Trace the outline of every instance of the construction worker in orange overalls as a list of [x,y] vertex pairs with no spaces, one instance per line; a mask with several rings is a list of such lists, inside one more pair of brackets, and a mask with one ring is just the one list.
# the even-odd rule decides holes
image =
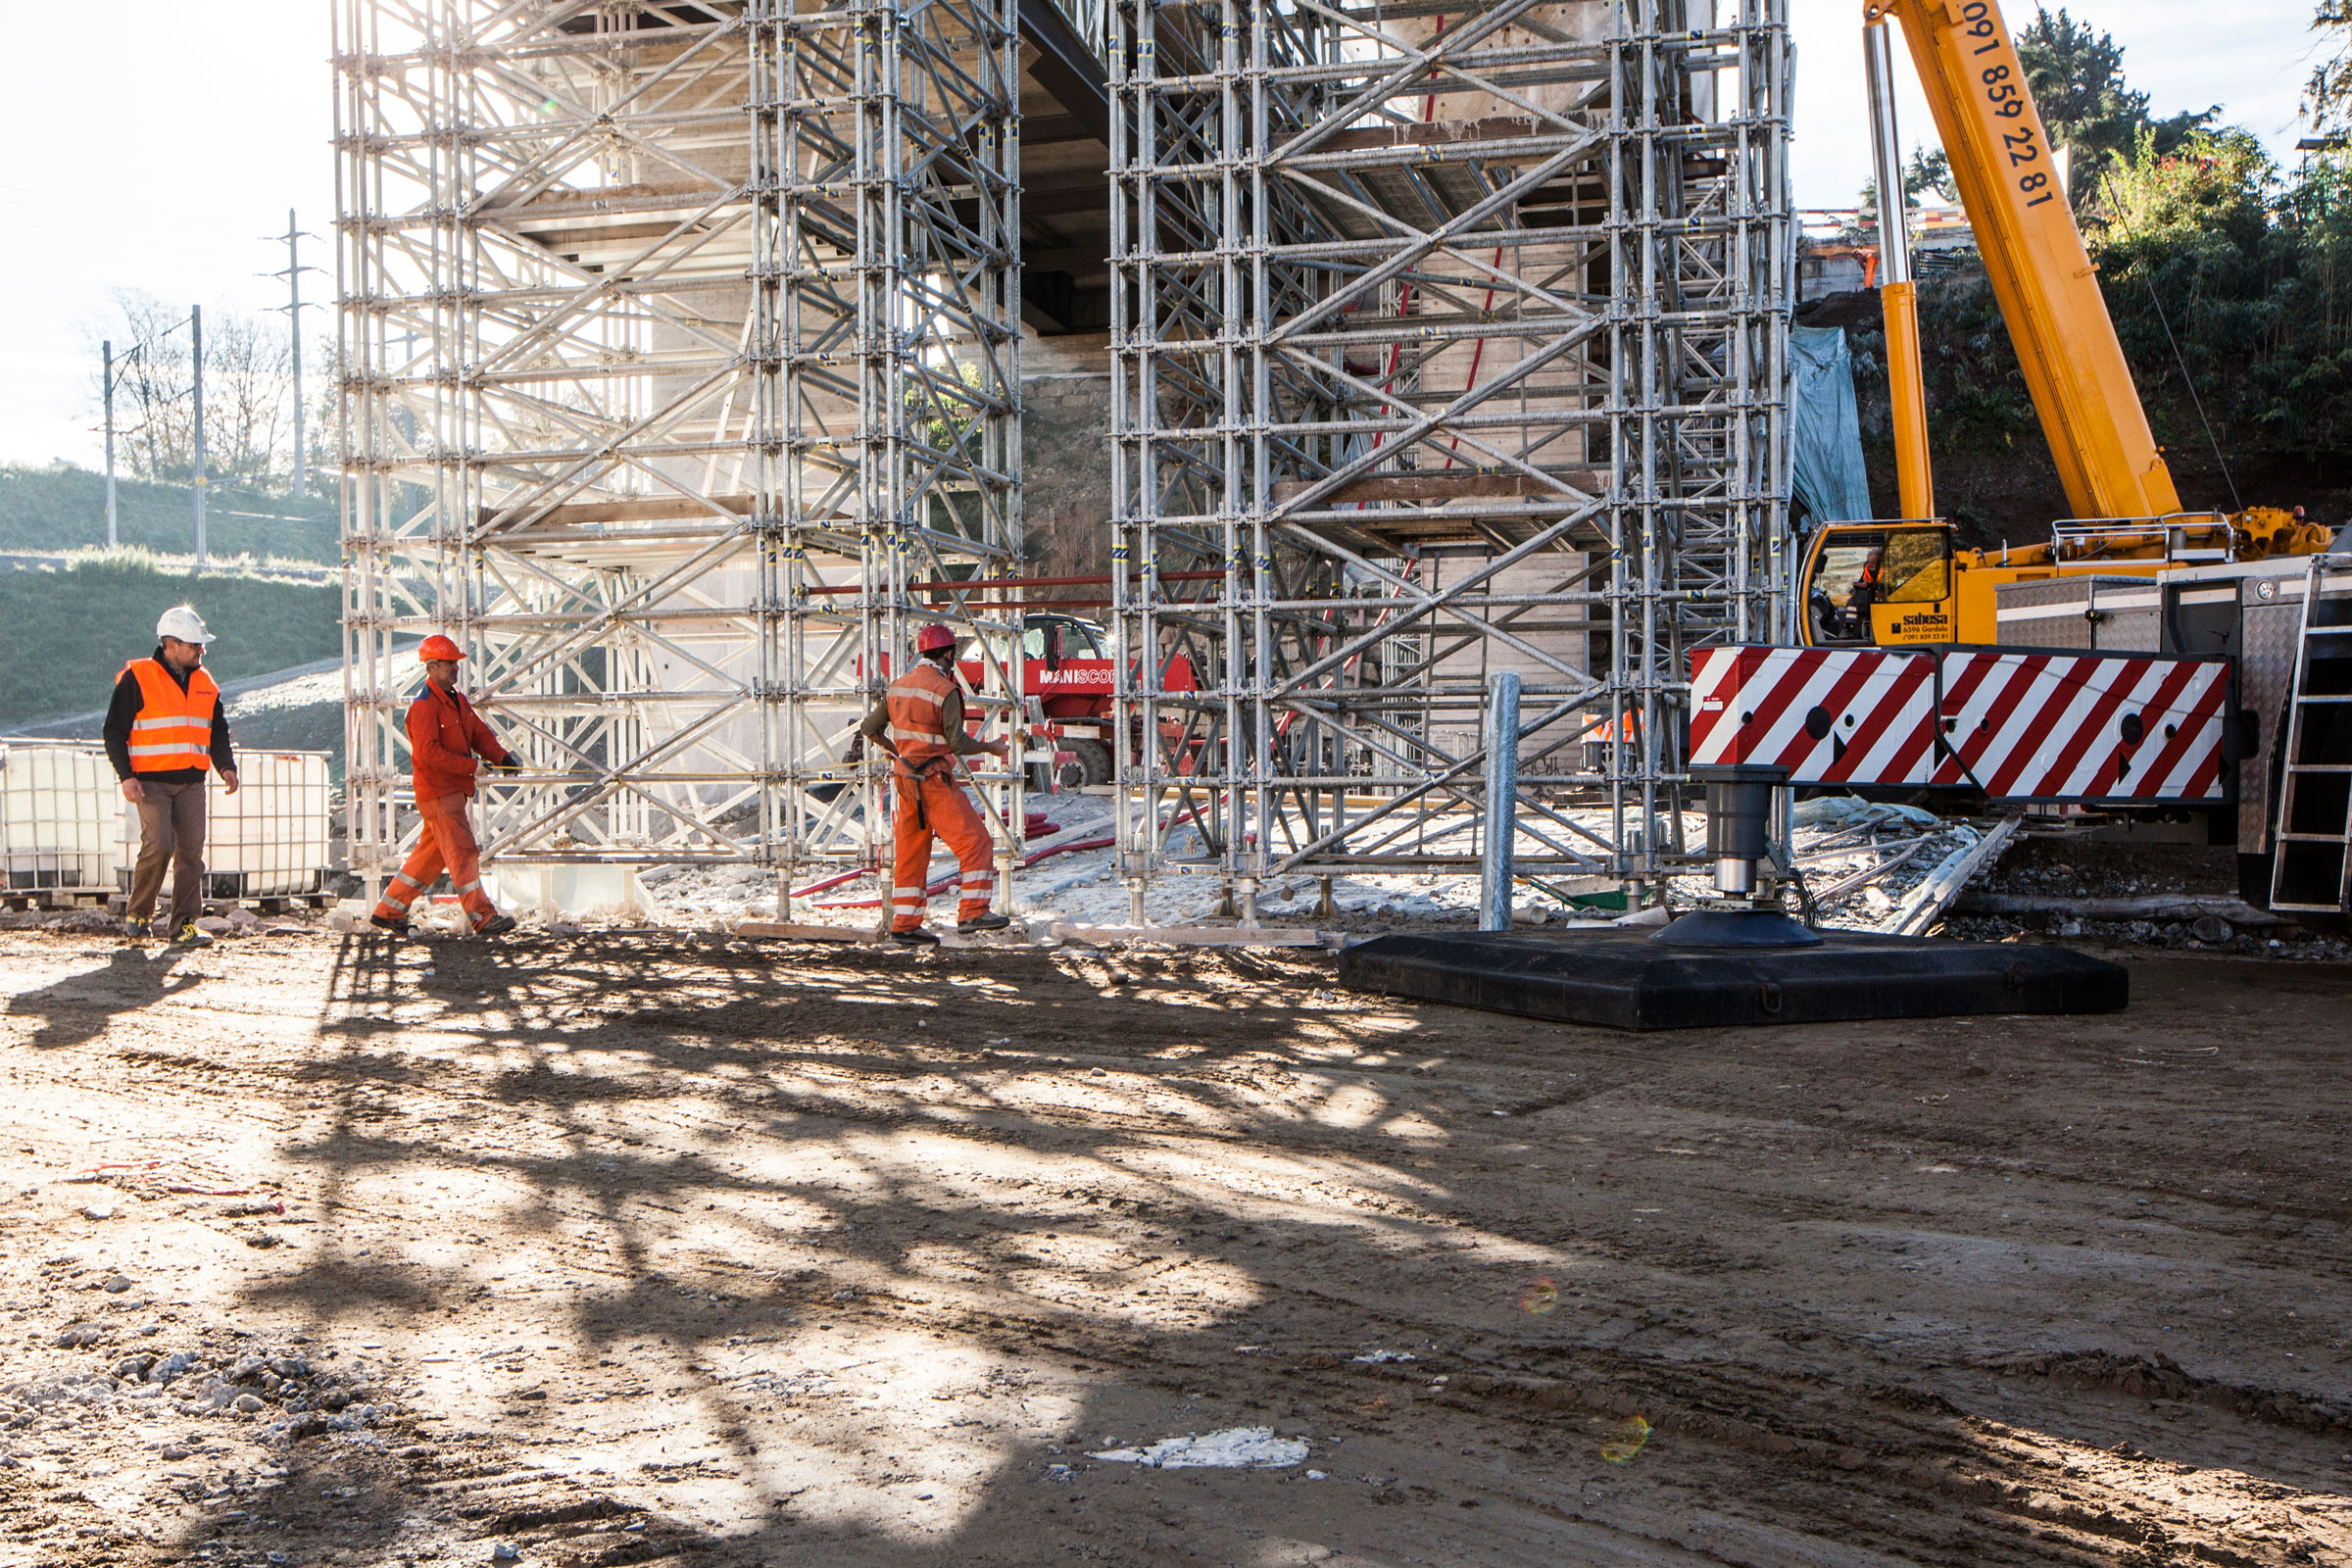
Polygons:
[[1006,759],[1007,742],[973,740],[964,729],[964,706],[955,664],[956,638],[948,626],[934,622],[918,631],[914,663],[891,682],[886,694],[860,723],[859,735],[893,755],[897,801],[894,824],[896,850],[892,932],[894,940],[910,945],[936,945],[937,937],[924,928],[929,863],[935,834],[946,839],[960,867],[959,935],[1002,929],[1011,921],[990,908],[993,882],[991,843],[981,817],[954,777],[956,757],[984,753]]
[[476,935],[496,936],[514,929],[515,919],[498,911],[482,889],[477,844],[466,815],[466,803],[474,793],[478,759],[493,768],[514,769],[519,765],[454,684],[463,651],[448,637],[436,633],[421,644],[418,655],[428,676],[425,687],[408,711],[407,728],[412,750],[414,794],[424,826],[415,849],[387,886],[370,918],[373,925],[400,935],[409,932],[409,906],[447,869]]

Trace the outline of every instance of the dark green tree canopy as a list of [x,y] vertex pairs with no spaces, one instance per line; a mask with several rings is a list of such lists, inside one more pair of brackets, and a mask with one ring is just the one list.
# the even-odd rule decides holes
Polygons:
[[[1931,192],[1947,202],[1954,198],[1947,156],[1940,148],[1932,150],[1915,147],[1902,172],[1906,209],[1920,207],[1922,195]],[[1866,181],[1860,194],[1858,220],[1865,227],[1875,225],[1878,212],[1878,195],[1875,177]]]
[[2016,39],[2020,63],[2052,142],[2071,151],[2070,196],[2079,209],[2115,163],[2132,156],[2144,131],[2152,134],[2158,154],[2171,154],[2219,116],[2219,105],[2201,112],[2182,112],[2160,122],[2150,117],[2148,94],[2131,89],[2123,71],[2124,48],[2109,34],[2075,21],[2063,6],[2053,13],[2043,8]]
[[2352,127],[2352,0],[2318,0],[2312,29],[2333,36],[2334,50],[2316,67],[2306,85],[2302,107],[2306,115],[2320,130],[2340,133]]

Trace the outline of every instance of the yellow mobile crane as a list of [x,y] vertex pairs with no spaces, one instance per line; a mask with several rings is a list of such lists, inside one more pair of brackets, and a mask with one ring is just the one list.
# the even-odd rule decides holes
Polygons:
[[[2137,394],[2069,203],[2061,172],[1996,0],[1867,0],[1865,33],[1882,247],[1881,272],[1901,510],[1906,521],[1828,523],[1813,531],[1800,572],[1801,638],[1810,647],[1995,642],[1995,589],[2004,582],[2076,573],[2151,574],[2175,565],[2311,554],[2327,548],[2329,531],[2282,509],[2184,513]],[[2077,521],[2056,526],[2050,544],[1994,551],[1956,550],[1949,523],[1935,517],[1915,295],[1907,252],[1888,22],[1901,25],[2036,410]]]

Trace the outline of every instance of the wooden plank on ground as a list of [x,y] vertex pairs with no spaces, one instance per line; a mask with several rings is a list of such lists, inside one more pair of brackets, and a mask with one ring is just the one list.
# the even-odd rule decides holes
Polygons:
[[2127,897],[2082,897],[2001,894],[1972,891],[1963,893],[1952,907],[1955,913],[1980,915],[2056,917],[2112,921],[2156,920],[2190,922],[2205,915],[2220,918],[2235,926],[2259,929],[2294,924],[2292,917],[2254,907],[2235,896],[2173,894]]
[[733,934],[740,937],[768,940],[807,941],[857,944],[876,944],[879,940],[871,929],[794,922],[744,920],[734,925]]
[[1324,935],[1313,928],[1172,926],[1097,926],[1054,921],[1050,931],[1059,940],[1097,945],[1131,943],[1154,943],[1170,945],[1321,947]]

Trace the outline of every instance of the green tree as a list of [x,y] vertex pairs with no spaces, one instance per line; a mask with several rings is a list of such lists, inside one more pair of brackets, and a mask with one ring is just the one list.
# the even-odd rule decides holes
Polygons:
[[[1917,147],[1905,165],[1903,180],[1906,210],[1920,207],[1922,195],[1931,192],[1947,202],[1953,199],[1948,158],[1943,150]],[[1866,181],[1860,194],[1858,221],[1864,226],[1875,226],[1879,210],[1875,177]]]
[[2158,122],[2149,115],[2148,95],[2131,88],[2123,73],[2123,48],[2110,34],[2074,20],[2063,6],[2054,13],[2038,8],[2035,20],[2017,35],[2017,51],[2028,84],[2052,142],[2070,150],[2070,198],[2079,210],[2095,191],[2113,164],[2132,155],[2142,132],[2153,132],[2158,153],[2173,153],[2219,116],[2219,105],[2202,112],[2183,112]]
[[2352,332],[2344,284],[2352,281],[2352,218],[2338,202],[2313,196],[2313,184],[2340,185],[2340,171],[2318,170],[2295,188],[2282,187],[2279,172],[2250,131],[2198,129],[2180,150],[2168,154],[2145,132],[2132,159],[2110,171],[2097,197],[2092,248],[2121,338],[2167,443],[2201,442],[2196,408],[2180,408],[2182,385],[2193,387],[2221,445],[2246,458],[2316,458],[2352,451]]
[[1904,186],[1907,206],[1916,207],[1922,195],[1932,192],[1945,202],[1951,202],[1953,190],[1947,155],[1941,148],[1933,149],[1916,148],[1904,171]]
[[2316,67],[2304,89],[2302,108],[2305,115],[2322,131],[2341,133],[2352,126],[2352,0],[2318,0],[2312,29],[2335,36],[2335,51]]
[[[2338,469],[2352,457],[2352,202],[2340,198],[2352,181],[2334,160],[2320,159],[2289,185],[2252,133],[2236,127],[2197,128],[2176,150],[2164,150],[2152,125],[2143,127],[2129,155],[2109,166],[2089,203],[2083,233],[2114,325],[2158,440],[2168,448],[2177,475],[2212,469],[2211,447],[2218,444],[2242,480],[2249,468]],[[1996,299],[1982,271],[1973,269],[1923,284],[1919,310],[1929,373],[1932,439],[1939,451],[2011,456],[2036,448],[2034,417]],[[2247,485],[2247,502],[2280,500]]]
[[2151,127],[2142,129],[2131,157],[2118,162],[2103,174],[2094,201],[2095,235],[2101,250],[2132,257],[2151,248],[2230,250],[2250,258],[2262,250],[2278,191],[2278,171],[2253,133],[2236,127],[2195,130],[2182,147],[2167,151]]

